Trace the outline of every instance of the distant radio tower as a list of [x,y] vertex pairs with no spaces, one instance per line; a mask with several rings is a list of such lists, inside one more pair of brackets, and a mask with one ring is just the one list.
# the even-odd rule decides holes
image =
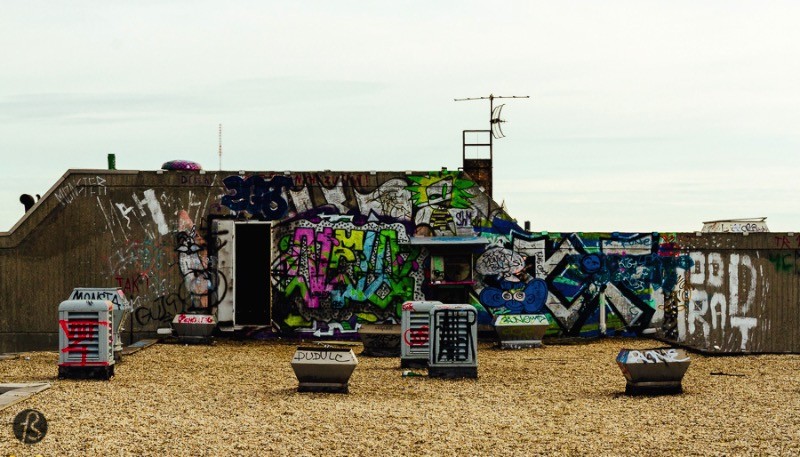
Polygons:
[[221,172],[222,168],[222,125],[220,122],[219,126],[218,139],[219,147],[218,145],[219,165],[219,169]]

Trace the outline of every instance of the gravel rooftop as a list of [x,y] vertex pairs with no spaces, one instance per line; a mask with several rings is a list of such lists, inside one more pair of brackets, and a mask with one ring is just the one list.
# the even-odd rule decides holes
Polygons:
[[[800,455],[800,392],[797,378],[800,356],[786,355],[707,357],[695,354],[683,382],[684,394],[658,397],[629,397],[623,394],[626,382],[614,359],[621,348],[640,349],[663,346],[658,341],[614,338],[573,345],[549,345],[541,349],[499,350],[489,343],[479,344],[479,379],[446,380],[423,377],[403,377],[398,358],[359,357],[359,364],[350,381],[350,394],[296,393],[297,381],[289,364],[297,343],[218,340],[213,347],[158,344],[124,358],[111,381],[57,380],[57,353],[48,352],[27,353],[18,358],[0,361],[0,382],[52,382],[52,388],[1,411],[0,455],[208,456],[231,455],[462,455],[625,455]],[[18,412],[28,408],[40,410],[48,420],[48,433],[40,443],[25,446],[14,438],[11,423]]]

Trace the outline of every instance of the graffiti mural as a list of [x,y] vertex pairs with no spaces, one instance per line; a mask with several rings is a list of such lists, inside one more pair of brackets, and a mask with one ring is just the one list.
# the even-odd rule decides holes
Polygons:
[[[133,315],[138,326],[160,325],[170,322],[174,316],[182,313],[196,311],[211,312],[213,307],[226,297],[228,286],[228,281],[224,274],[216,268],[217,258],[207,252],[207,241],[198,232],[197,228],[186,211],[182,210],[178,212],[178,230],[175,235],[174,252],[178,259],[172,264],[177,266],[182,281],[173,292],[163,291],[148,302],[140,303],[135,307]],[[137,282],[130,284],[126,281],[124,291],[130,286],[132,292],[138,292]],[[119,282],[122,287],[121,277]]]
[[[216,176],[192,177],[194,184],[209,184],[209,189],[203,194],[191,189],[178,193],[162,189],[149,188],[123,192],[105,192],[95,195],[101,223],[113,242],[114,247],[109,254],[101,259],[108,277],[108,286],[121,287],[134,309],[132,316],[135,330],[154,329],[169,322],[175,314],[193,309],[203,309],[215,304],[218,296],[224,296],[227,284],[215,269],[215,258],[206,252],[207,242],[192,220],[203,220],[204,215],[215,213],[215,205],[224,195],[216,183]],[[189,177],[180,176],[180,183],[189,184]]]
[[486,286],[480,294],[480,300],[482,304],[496,311],[503,310],[512,314],[537,314],[544,311],[547,295],[547,285],[545,281],[541,279],[533,279],[527,282],[500,280],[499,287],[491,286]]
[[408,176],[412,184],[407,186],[406,190],[410,192],[413,205],[416,212],[415,217],[416,224],[431,228],[431,234],[440,235],[458,235],[457,225],[453,214],[459,215],[457,220],[461,222],[460,227],[472,229],[471,225],[467,227],[464,221],[468,219],[471,223],[474,213],[472,199],[477,195],[476,182],[462,178],[459,173],[443,171],[422,176]]
[[358,202],[358,208],[360,213],[364,215],[373,214],[379,216],[387,216],[400,220],[407,221],[411,219],[412,215],[411,192],[404,187],[408,184],[403,179],[391,179],[382,184],[379,188],[368,194],[361,194],[357,192],[355,195]]
[[480,302],[493,314],[517,314],[549,312],[563,333],[569,335],[577,335],[587,331],[597,330],[597,316],[600,306],[605,307],[624,329],[638,333],[663,320],[665,296],[673,296],[682,271],[689,268],[693,262],[689,255],[682,255],[673,246],[662,250],[658,234],[553,234],[541,235],[529,234],[504,220],[489,229],[483,229],[482,233],[492,239],[492,245],[476,261],[476,271],[480,276],[478,284]]
[[397,308],[405,301],[421,295],[421,284],[423,279],[421,250],[402,244],[408,241],[405,226],[399,223],[389,224],[366,223],[359,225],[347,220],[333,221],[323,219],[316,223],[304,219],[280,230],[284,233],[277,241],[277,255],[272,266],[273,287],[273,301],[278,297],[306,320],[337,321],[346,320],[356,313],[374,314],[381,319],[395,318],[398,314]]
[[186,290],[189,292],[190,304],[189,310],[206,309],[223,299],[226,291],[227,280],[224,276],[216,267],[216,258],[207,254],[204,239],[197,234],[196,227],[185,211],[181,211],[178,216],[179,221],[175,251],[179,253],[179,266]]

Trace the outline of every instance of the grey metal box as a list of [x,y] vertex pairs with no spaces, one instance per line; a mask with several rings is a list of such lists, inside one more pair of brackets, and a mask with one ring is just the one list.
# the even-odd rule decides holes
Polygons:
[[358,331],[359,336],[364,346],[362,355],[378,357],[396,357],[400,355],[401,325],[393,324],[362,324]]
[[434,306],[430,311],[431,334],[430,339],[430,348],[428,366],[428,375],[432,377],[444,377],[453,378],[464,377],[477,378],[477,311],[473,306],[466,304],[453,305],[443,304]]
[[59,320],[59,377],[75,377],[79,378],[96,377],[107,379],[113,376],[115,363],[113,351],[114,341],[114,334],[112,329],[114,304],[107,300],[68,300],[61,303],[58,308]]
[[418,368],[427,366],[429,356],[430,310],[436,305],[441,305],[442,303],[438,301],[409,301],[402,304],[401,319],[401,367],[405,368],[410,367]]
[[74,288],[67,300],[107,300],[113,303],[113,322],[112,326],[115,344],[114,349],[117,359],[119,359],[123,348],[121,335],[123,329],[122,325],[128,314],[132,312],[132,307],[120,287],[115,288]]

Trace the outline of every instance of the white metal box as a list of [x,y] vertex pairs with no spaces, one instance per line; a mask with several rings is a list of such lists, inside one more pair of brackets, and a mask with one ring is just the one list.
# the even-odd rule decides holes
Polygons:
[[616,361],[626,379],[626,394],[670,394],[682,392],[682,380],[690,364],[690,357],[684,349],[667,347],[638,350],[634,350],[623,348],[618,355]]

